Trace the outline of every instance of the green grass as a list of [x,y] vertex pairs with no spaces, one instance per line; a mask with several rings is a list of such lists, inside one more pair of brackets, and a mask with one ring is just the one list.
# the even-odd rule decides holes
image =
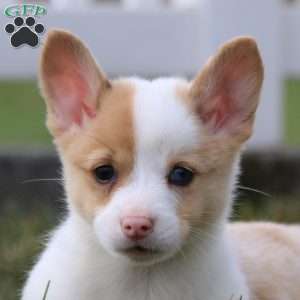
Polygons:
[[[46,233],[54,224],[54,217],[43,209],[39,209],[34,213],[25,214],[20,212],[10,211],[6,212],[5,215],[1,215],[0,238],[0,299],[11,300],[15,300],[19,299],[20,291],[24,281],[27,269],[29,270],[41,248],[42,235]],[[42,296],[43,291],[41,291]]]
[[[50,138],[44,125],[45,113],[45,106],[41,98],[37,87],[35,81],[0,81],[0,143],[5,145],[25,145],[32,144],[50,145]],[[300,136],[299,132],[300,124],[300,80],[287,80],[285,85],[283,109],[284,127],[284,141],[289,145],[295,146],[300,146]]]
[[[240,200],[235,202],[235,204],[232,215],[232,221],[270,221],[282,223],[300,223],[300,200],[297,196],[293,197],[283,196],[271,196],[269,197],[263,197],[259,198],[251,197],[251,200],[247,199]],[[249,197],[251,196],[249,193]]]
[[44,125],[45,113],[45,106],[43,101],[39,95],[38,89],[34,81],[0,81],[0,143],[3,145],[12,145],[35,144],[50,145],[50,137]]

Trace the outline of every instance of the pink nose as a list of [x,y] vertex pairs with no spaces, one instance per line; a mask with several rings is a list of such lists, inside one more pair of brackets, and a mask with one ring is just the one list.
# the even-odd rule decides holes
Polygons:
[[121,225],[122,231],[126,237],[132,240],[140,240],[146,238],[153,230],[153,222],[150,218],[141,216],[133,216],[131,217],[124,217],[121,221]]

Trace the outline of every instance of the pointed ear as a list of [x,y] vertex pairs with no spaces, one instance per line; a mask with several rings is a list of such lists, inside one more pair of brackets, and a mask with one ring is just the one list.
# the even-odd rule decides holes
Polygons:
[[53,30],[48,35],[42,53],[40,65],[40,74],[39,78],[41,90],[46,102],[48,111],[48,126],[51,132],[55,135],[59,134],[65,131],[75,124],[82,127],[83,120],[95,117],[98,106],[99,96],[110,87],[110,83],[102,72],[98,67],[89,51],[79,39],[65,31]]
[[261,58],[256,43],[252,38],[243,37],[234,39],[223,46],[214,57],[210,58],[204,69],[195,79],[192,83],[190,91],[193,106],[205,127],[210,133],[216,134],[221,133],[227,135],[239,135],[244,142],[251,134],[254,117],[258,102],[263,79],[263,67]]

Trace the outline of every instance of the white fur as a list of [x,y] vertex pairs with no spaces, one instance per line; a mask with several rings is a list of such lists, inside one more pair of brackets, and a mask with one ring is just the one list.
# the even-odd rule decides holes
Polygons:
[[32,272],[23,293],[22,300],[41,300],[47,283],[51,278],[51,282],[47,299],[78,300],[94,300],[98,299],[105,300],[183,300],[217,300],[230,300],[233,294],[235,300],[239,300],[240,295],[247,300],[247,291],[243,278],[239,273],[230,248],[222,236],[223,232],[219,231],[220,236],[215,236],[215,243],[199,244],[192,249],[171,259],[149,267],[134,266],[120,257],[116,258],[112,257],[103,250],[98,243],[89,225],[73,215],[59,227],[37,265]]
[[[199,146],[199,127],[187,108],[177,98],[175,89],[180,81],[173,79],[161,79],[151,82],[138,79],[130,79],[136,88],[134,103],[136,154],[135,165],[128,184],[116,191],[107,206],[99,211],[92,225],[85,222],[72,210],[67,219],[55,232],[39,261],[31,273],[23,294],[22,300],[41,300],[47,281],[51,279],[51,283],[47,300],[57,299],[68,300],[172,300],[223,300],[238,299],[242,295],[244,300],[248,300],[248,291],[229,244],[224,224],[216,224],[207,235],[213,237],[195,241],[187,247],[183,246],[179,221],[176,211],[178,203],[176,193],[166,184],[166,175],[168,171],[168,160],[174,155]],[[147,265],[137,265],[117,254],[119,250],[130,246],[132,242],[126,240],[121,232],[119,224],[121,216],[136,211],[145,211],[156,220],[154,232],[141,243],[161,250],[168,254],[158,258],[159,262]]]

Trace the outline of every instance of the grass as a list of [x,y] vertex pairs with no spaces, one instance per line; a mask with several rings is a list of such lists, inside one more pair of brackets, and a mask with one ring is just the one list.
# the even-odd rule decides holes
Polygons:
[[271,196],[269,197],[256,198],[246,199],[240,200],[235,202],[235,204],[232,215],[232,221],[272,221],[282,223],[300,223],[300,200],[298,197],[278,196]]
[[50,280],[49,280],[46,287],[43,297],[43,299],[41,300],[46,300],[49,289],[51,282]]
[[11,300],[15,300],[19,299],[20,290],[25,278],[26,271],[30,269],[34,261],[34,259],[41,250],[41,236],[47,232],[54,224],[54,216],[47,211],[40,209],[27,215],[20,212],[8,211],[4,214],[0,216],[1,220],[0,233],[0,299]]
[[[0,143],[8,145],[25,145],[32,144],[50,145],[50,138],[44,125],[45,113],[45,106],[41,98],[37,87],[35,81],[0,81]],[[284,111],[283,115],[284,121],[284,140],[287,145],[300,146],[300,136],[299,132],[300,124],[300,80],[291,80],[286,81],[284,93],[284,101],[283,105]]]
[[45,106],[43,101],[39,95],[38,89],[34,81],[0,81],[0,144],[12,145],[35,144],[50,145],[50,137],[44,125],[45,113]]

